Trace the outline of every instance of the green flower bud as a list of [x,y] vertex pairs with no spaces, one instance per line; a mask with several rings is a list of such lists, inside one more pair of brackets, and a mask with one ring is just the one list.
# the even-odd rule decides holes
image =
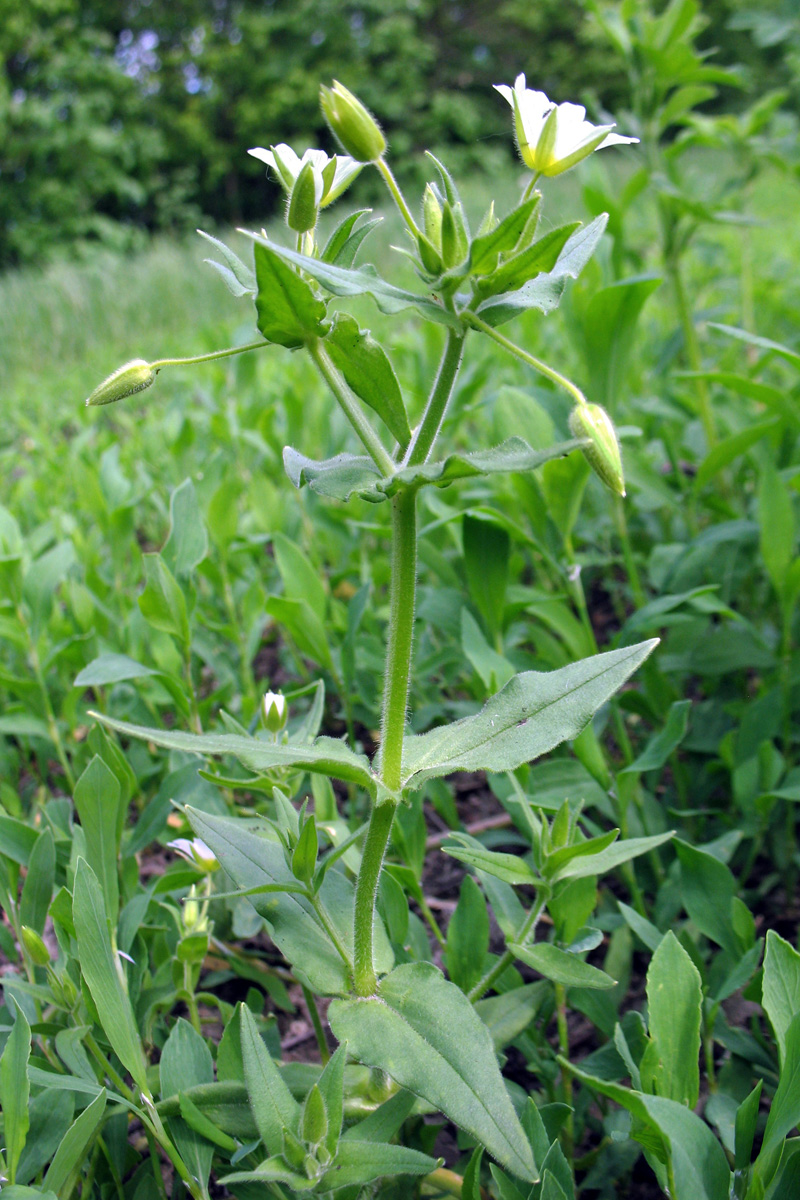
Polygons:
[[570,430],[576,438],[589,439],[590,445],[584,447],[584,453],[589,464],[604,484],[617,495],[626,496],[620,448],[611,419],[603,408],[595,404],[578,404],[570,415],[569,422]]
[[21,936],[25,949],[33,963],[38,966],[47,966],[51,960],[51,955],[39,933],[32,928],[24,925],[21,928]]
[[450,268],[462,262],[466,257],[468,250],[468,244],[461,203],[452,204],[446,200],[442,212],[441,237],[441,246],[442,258],[445,268]]
[[270,733],[278,733],[285,727],[288,717],[288,711],[285,698],[282,694],[270,691],[265,694],[262,700],[261,710],[262,720],[265,727]]
[[442,225],[442,209],[439,199],[430,183],[426,185],[423,197],[423,224],[426,237],[437,249],[441,247]]
[[320,94],[322,113],[331,130],[347,154],[357,161],[363,163],[374,162],[381,158],[386,149],[386,141],[377,121],[360,101],[338,81],[334,80],[333,88],[321,87]]
[[303,1108],[301,1122],[302,1136],[307,1145],[313,1147],[324,1140],[328,1130],[328,1117],[325,1102],[319,1087],[315,1084],[308,1093]]
[[300,171],[292,188],[288,204],[286,219],[288,226],[297,233],[306,233],[314,228],[317,222],[318,215],[317,196],[317,182],[311,162],[307,162]]
[[154,382],[156,373],[149,363],[141,359],[134,359],[120,367],[106,378],[90,395],[86,401],[86,406],[100,406],[116,402],[147,388]]

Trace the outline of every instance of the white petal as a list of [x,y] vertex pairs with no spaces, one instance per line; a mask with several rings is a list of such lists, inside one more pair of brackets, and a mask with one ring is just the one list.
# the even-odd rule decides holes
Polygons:
[[248,154],[262,161],[274,169],[276,169],[274,157],[271,150],[261,147],[256,147],[248,150]]

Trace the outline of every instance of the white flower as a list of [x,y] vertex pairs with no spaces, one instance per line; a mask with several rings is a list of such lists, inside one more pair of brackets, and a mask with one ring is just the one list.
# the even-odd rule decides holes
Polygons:
[[268,148],[258,147],[250,149],[248,153],[274,169],[282,186],[290,193],[298,175],[307,162],[311,164],[314,174],[318,207],[325,208],[342,194],[365,165],[345,155],[330,157],[320,149],[307,149],[300,158],[291,147],[283,143]]
[[168,847],[202,871],[209,873],[218,870],[219,864],[211,849],[199,838],[190,839],[180,838],[168,843]]
[[551,177],[561,174],[598,149],[617,144],[636,143],[639,139],[613,133],[614,124],[595,126],[585,118],[585,107],[567,102],[556,105],[542,92],[527,88],[525,74],[519,74],[512,89],[507,85],[494,85],[496,90],[505,98],[514,110],[515,135],[522,161],[535,173]]
[[280,732],[286,724],[288,713],[285,697],[280,693],[269,691],[262,698],[262,718],[264,725],[269,732],[276,734]]

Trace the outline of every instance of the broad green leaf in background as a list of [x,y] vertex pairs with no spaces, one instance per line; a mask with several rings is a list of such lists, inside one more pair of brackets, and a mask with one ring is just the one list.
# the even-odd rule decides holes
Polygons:
[[68,1195],[81,1168],[87,1158],[89,1148],[97,1133],[104,1115],[107,1101],[107,1094],[104,1088],[78,1116],[63,1137],[44,1177],[43,1187],[51,1189],[56,1195]]
[[778,1044],[780,1060],[784,1060],[786,1049],[786,1036],[788,1028],[795,1015],[800,1011],[800,956],[791,945],[773,930],[768,930],[766,937],[766,948],[763,971],[761,1003],[770,1021]]
[[613,413],[616,411],[623,388],[628,359],[634,344],[635,329],[644,304],[649,297],[660,285],[661,279],[654,275],[644,275],[621,280],[592,292],[587,304],[581,304],[577,297],[573,306],[577,319],[570,323],[570,327],[580,340],[592,385],[591,399]]
[[101,886],[86,859],[80,858],[76,869],[73,902],[73,912],[81,970],[98,1013],[102,1027],[113,1049],[142,1092],[149,1095],[145,1064],[141,1042],[124,980],[120,961],[112,946]]
[[267,614],[284,627],[301,654],[329,670],[333,669],[333,661],[325,624],[306,600],[292,599],[282,596],[271,596],[265,606]]
[[682,700],[673,703],[670,707],[664,727],[651,738],[644,749],[631,764],[623,769],[620,773],[640,773],[661,768],[686,735],[691,707],[691,700]]
[[487,691],[492,694],[504,687],[515,674],[514,666],[501,654],[489,644],[482,630],[468,609],[464,607],[461,612],[461,646],[466,657],[480,677]]
[[250,1104],[257,1127],[268,1153],[272,1155],[281,1153],[284,1128],[295,1133],[300,1111],[299,1106],[283,1080],[260,1035],[254,1018],[247,1005],[241,1005],[239,1009],[241,1020],[241,1040],[245,1079]]
[[541,478],[542,490],[546,501],[548,518],[553,522],[564,540],[569,544],[574,526],[579,513],[585,489],[591,475],[591,469],[584,455],[575,455],[550,462],[543,469]]
[[411,438],[408,418],[399,385],[390,361],[381,345],[366,331],[360,329],[356,320],[348,314],[340,312],[335,316],[332,328],[325,340],[325,346],[334,364],[342,373],[350,389],[381,418],[402,448],[407,446]]
[[502,630],[510,551],[510,538],[508,531],[493,521],[479,518],[465,512],[462,525],[464,564],[469,592],[483,619],[487,632],[492,639],[496,639]]
[[657,641],[653,640],[635,646],[598,655],[550,673],[526,672],[515,677],[475,715],[406,740],[403,761],[404,786],[421,784],[425,779],[458,771],[488,770],[497,772],[511,770],[542,755],[562,742],[577,736],[597,709],[622,685],[655,648]]
[[534,1182],[537,1172],[527,1140],[514,1111],[498,1067],[490,1035],[464,994],[431,964],[415,963],[398,967],[381,981],[374,997],[335,1001],[329,1006],[329,1022],[337,1039],[347,1041],[350,1053],[361,1062],[384,1070],[402,1086],[427,1100],[484,1145],[490,1153],[522,1179]]
[[787,574],[795,553],[796,532],[792,500],[789,490],[771,461],[766,459],[761,463],[758,497],[759,502],[760,548],[768,574],[779,596],[783,593]]
[[322,623],[325,619],[327,607],[326,591],[319,572],[298,546],[283,534],[277,532],[272,539],[273,550],[280,574],[283,581],[286,597],[295,601],[305,601]]
[[100,883],[107,914],[113,927],[116,927],[119,908],[118,852],[124,814],[120,803],[121,797],[119,783],[102,759],[95,755],[77,782],[74,793],[75,805],[85,837],[86,860]]
[[508,948],[522,962],[550,980],[568,987],[578,987],[596,989],[607,989],[616,986],[616,981],[605,972],[585,962],[575,954],[569,953],[547,942],[541,942],[528,945],[508,943]]
[[[654,1093],[694,1108],[697,1103],[699,1091],[699,1060],[702,1011],[702,987],[699,972],[673,933],[668,931],[651,959],[647,975],[648,1025],[654,1052],[648,1064]],[[645,1064],[643,1059],[641,1066],[643,1082],[645,1075]],[[650,1047],[644,1057],[650,1058]]]
[[681,868],[681,898],[689,916],[700,931],[726,950],[734,960],[739,960],[752,946],[755,938],[753,918],[737,895],[737,884],[729,868],[717,858],[705,850],[676,838],[675,845]]
[[315,293],[310,284],[286,263],[276,247],[259,238],[255,240],[255,263],[257,286],[256,305],[258,329],[267,340],[291,349],[302,346],[308,341],[324,334],[322,323],[325,316],[325,304]]
[[157,669],[137,662],[126,655],[115,653],[104,653],[93,660],[75,677],[74,686],[79,688],[102,687],[119,682],[160,674]]
[[52,897],[55,873],[56,857],[55,843],[51,830],[45,827],[39,835],[28,860],[28,870],[20,899],[19,918],[22,925],[34,929],[37,933],[42,934]]
[[29,1097],[28,1064],[31,1052],[31,1030],[23,1011],[15,1002],[9,1001],[9,1007],[14,1009],[14,1022],[0,1059],[0,1105],[3,1115],[4,1150],[9,1182],[14,1185],[19,1160],[24,1148],[29,1127],[28,1101]]
[[[212,1083],[214,1076],[213,1060],[205,1041],[185,1019],[181,1018],[173,1026],[162,1050],[159,1067],[160,1087],[162,1098],[182,1093],[193,1086]],[[213,1146],[182,1119],[173,1117],[168,1120],[170,1134],[191,1175],[200,1182],[203,1188],[207,1187],[213,1155]]]
[[139,598],[139,607],[146,621],[155,628],[169,634],[177,639],[184,647],[188,646],[190,638],[189,625],[186,603],[182,590],[161,556],[155,553],[147,553],[142,556],[146,580],[146,586]]
[[162,550],[163,558],[175,576],[187,575],[203,561],[208,551],[208,537],[194,484],[188,477],[172,493],[170,499],[170,529],[168,539]]
[[757,1163],[762,1166],[769,1163],[772,1154],[800,1120],[800,1013],[796,1013],[786,1030],[784,1057],[781,1066],[779,1084],[772,1101],[764,1133],[764,1138]]
[[448,975],[466,993],[481,978],[489,945],[489,920],[486,904],[480,889],[470,876],[466,874],[461,886],[459,899],[447,929],[446,960]]

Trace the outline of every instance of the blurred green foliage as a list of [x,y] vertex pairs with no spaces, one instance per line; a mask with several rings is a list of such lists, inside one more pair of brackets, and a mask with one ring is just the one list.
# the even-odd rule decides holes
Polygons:
[[[263,167],[243,154],[243,148],[281,141],[328,145],[317,101],[318,81],[340,75],[386,123],[395,159],[408,175],[421,148],[447,149],[461,169],[495,171],[512,153],[492,85],[526,70],[530,83],[560,100],[583,98],[595,112],[615,108],[624,94],[624,70],[598,29],[585,0],[475,0],[461,5],[445,0],[180,0],[112,2],[108,0],[0,0],[0,267],[38,261],[94,240],[124,250],[140,242],[144,231],[187,229],[202,220],[220,225],[264,219],[278,204],[278,190],[264,186]],[[764,80],[790,82],[798,31],[777,0],[758,5],[757,21],[743,0],[708,0],[705,44],[720,48],[716,62],[744,61],[755,91]],[[361,196],[370,203],[369,183],[360,181]]]

